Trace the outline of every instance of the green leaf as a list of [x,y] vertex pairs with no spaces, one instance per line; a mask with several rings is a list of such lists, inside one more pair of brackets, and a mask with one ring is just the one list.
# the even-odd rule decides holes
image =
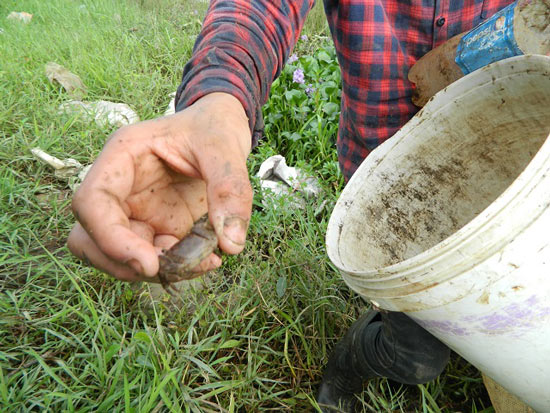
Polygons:
[[109,362],[112,358],[120,349],[120,344],[116,344],[116,343],[110,345],[104,357],[105,361],[105,363],[109,363]]
[[279,120],[283,118],[283,115],[280,113],[271,113],[267,115],[269,116],[268,117],[269,121],[274,123]]
[[134,295],[134,291],[130,288],[128,287],[124,289],[124,290],[122,298],[125,303],[131,302],[130,301],[133,299]]
[[301,134],[297,133],[298,132],[294,132],[287,138],[290,140],[294,142],[295,142],[301,139],[302,138]]
[[317,57],[319,60],[324,62],[329,63],[333,60],[332,59],[326,51],[322,50],[318,52]]
[[282,275],[284,276],[280,276],[277,282],[276,287],[276,292],[279,298],[281,298],[284,296],[287,286],[287,281],[286,276]]
[[151,340],[149,336],[146,332],[140,331],[133,335],[133,337],[135,340],[147,343],[151,343]]
[[319,85],[319,89],[322,93],[323,97],[328,99],[337,95],[338,89],[338,85],[333,81],[327,81]]
[[240,340],[237,340],[234,339],[226,341],[225,342],[221,344],[220,349],[225,349],[238,347],[241,343]]
[[305,94],[301,91],[296,89],[293,89],[285,91],[285,97],[287,101],[293,104],[298,105],[299,105],[301,101],[305,98]]
[[338,104],[331,102],[327,102],[329,103],[324,104],[322,109],[323,111],[324,112],[329,115],[333,115],[337,113],[339,111],[340,107]]
[[139,355],[136,359],[136,364],[138,365],[147,367],[154,370],[155,368],[148,356],[143,355]]
[[317,72],[319,69],[319,65],[318,60],[311,56],[307,56],[301,60],[303,66],[304,72],[311,74]]

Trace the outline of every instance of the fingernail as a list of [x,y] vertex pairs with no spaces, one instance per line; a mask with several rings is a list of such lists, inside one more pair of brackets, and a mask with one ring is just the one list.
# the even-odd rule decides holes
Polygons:
[[134,259],[129,259],[131,260],[127,261],[127,265],[128,265],[133,269],[139,274],[141,275],[144,273],[143,268],[138,260]]
[[244,245],[246,240],[246,233],[248,225],[246,221],[239,217],[229,217],[224,219],[224,235],[232,242],[237,245]]

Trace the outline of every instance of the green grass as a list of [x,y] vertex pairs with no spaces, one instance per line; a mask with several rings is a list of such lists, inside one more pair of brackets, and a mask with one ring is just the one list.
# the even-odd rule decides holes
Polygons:
[[[308,41],[300,41],[295,51],[300,59],[287,67],[272,89],[272,98],[265,108],[266,139],[249,159],[251,176],[265,157],[279,153],[321,178],[324,193],[301,210],[294,211],[282,204],[265,207],[257,190],[248,246],[240,256],[227,258],[222,269],[205,278],[205,288],[190,292],[180,312],[164,305],[148,308],[129,285],[118,282],[74,260],[64,245],[73,221],[69,208],[71,192],[66,183],[54,178],[50,170],[35,161],[29,150],[36,145],[60,158],[72,157],[87,165],[96,157],[111,131],[56,112],[58,105],[69,97],[45,78],[43,65],[52,60],[77,73],[88,87],[88,99],[104,99],[127,103],[145,120],[162,114],[179,80],[205,12],[206,4],[172,0],[16,0],[3,0],[0,9],[0,128],[0,411],[201,412],[315,411],[314,395],[330,348],[366,306],[361,298],[348,290],[325,255],[324,238],[327,221],[343,182],[337,166],[335,146],[338,112],[339,76],[321,5],[317,5],[307,22]],[[478,372],[456,355],[443,375],[434,382],[421,386],[398,386],[385,380],[374,380],[367,384],[363,395],[365,412],[491,412]],[[26,25],[4,19],[12,10],[34,13],[32,24]],[[306,85],[292,84],[292,72],[299,67],[306,71]],[[304,90],[310,83],[316,90],[308,96]]]

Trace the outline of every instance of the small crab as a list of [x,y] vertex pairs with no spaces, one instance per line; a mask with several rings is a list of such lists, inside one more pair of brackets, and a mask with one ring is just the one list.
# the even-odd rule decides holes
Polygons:
[[158,275],[160,282],[166,291],[173,295],[173,290],[178,290],[171,284],[173,283],[194,278],[196,275],[192,271],[198,264],[216,250],[218,242],[216,234],[206,215],[204,215],[195,223],[187,235],[159,257],[160,266]]

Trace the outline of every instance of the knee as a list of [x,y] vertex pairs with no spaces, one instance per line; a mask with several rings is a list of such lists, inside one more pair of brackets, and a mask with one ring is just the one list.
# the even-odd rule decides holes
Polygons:
[[431,347],[428,352],[419,357],[418,353],[415,361],[410,362],[408,371],[402,373],[399,381],[412,385],[423,384],[436,379],[444,370],[450,358],[450,349],[441,343],[437,343],[441,345]]
[[450,356],[450,349],[444,344],[406,315],[401,313],[386,313],[384,319],[384,348],[393,350],[388,352],[394,361],[393,365],[397,374],[393,379],[406,384],[422,384],[433,380],[441,374],[448,363]]

